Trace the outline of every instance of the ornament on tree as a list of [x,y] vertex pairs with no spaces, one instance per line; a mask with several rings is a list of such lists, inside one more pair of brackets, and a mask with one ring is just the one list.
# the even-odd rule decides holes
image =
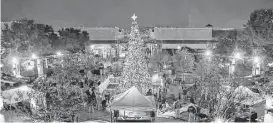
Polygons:
[[123,79],[122,87],[121,87],[124,92],[126,90],[133,86],[136,86],[140,92],[145,93],[146,89],[147,91],[151,85],[149,72],[148,71],[148,66],[147,61],[145,58],[146,55],[145,50],[144,40],[141,39],[141,35],[140,34],[138,25],[136,20],[137,16],[134,15],[132,18],[133,20],[131,28],[131,31],[129,35],[130,38],[128,44],[128,50],[126,54],[124,66],[123,71],[121,78]]

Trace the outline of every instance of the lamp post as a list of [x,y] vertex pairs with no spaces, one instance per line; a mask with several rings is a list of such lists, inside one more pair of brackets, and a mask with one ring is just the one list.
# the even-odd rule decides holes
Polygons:
[[229,69],[229,78],[232,77],[232,76],[235,71],[235,65],[237,60],[241,59],[241,57],[242,57],[240,52],[235,52],[231,60],[231,63]]
[[36,54],[32,54],[31,58],[33,59],[34,63],[34,67],[35,79],[38,78],[38,56],[37,58]]
[[212,53],[212,51],[210,50],[206,50],[205,54],[204,54],[208,59],[208,61],[211,61]]
[[[59,51],[56,53],[57,57],[61,57],[63,54]],[[63,59],[61,59],[61,65],[63,68]]]
[[20,69],[18,67],[19,62],[17,58],[15,57],[13,57],[12,60],[13,66],[12,64],[13,68],[13,72],[16,77],[19,77],[20,75]]
[[59,51],[55,54],[58,56],[64,55]]
[[260,57],[256,56],[254,57],[253,58],[253,65],[252,74],[255,75],[259,75],[260,73]]

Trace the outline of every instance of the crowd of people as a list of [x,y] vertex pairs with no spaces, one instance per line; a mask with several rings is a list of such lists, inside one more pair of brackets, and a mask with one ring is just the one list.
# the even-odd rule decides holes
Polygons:
[[104,110],[107,106],[109,103],[110,98],[110,94],[108,93],[102,93],[104,94],[99,93],[99,89],[98,88],[103,81],[103,79],[97,75],[92,74],[91,71],[88,71],[81,81],[79,85],[80,85],[80,88],[82,88],[83,96],[84,101],[85,99],[85,107],[87,107],[89,113],[94,113],[96,109],[97,110]]
[[[194,110],[189,112],[196,112],[197,109],[194,98],[193,99],[190,95],[190,93],[187,88],[184,87],[181,81],[171,81],[170,79],[166,79],[164,76],[163,83],[164,83],[163,86],[158,87],[158,86],[152,89],[150,89],[147,91],[146,96],[154,96],[156,101],[157,109],[162,113],[169,111],[174,111],[175,113],[175,118],[180,118],[180,108],[182,108],[183,104],[190,104],[192,105],[191,109]],[[178,86],[180,87],[176,87],[177,91],[176,90],[177,94],[170,94],[169,92],[171,88],[169,87],[171,86]]]

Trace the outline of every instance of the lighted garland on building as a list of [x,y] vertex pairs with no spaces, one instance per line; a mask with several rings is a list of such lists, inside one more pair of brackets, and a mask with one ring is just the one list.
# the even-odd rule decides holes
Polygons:
[[128,51],[126,54],[124,66],[122,75],[121,77],[123,81],[122,83],[121,90],[125,91],[127,89],[133,86],[136,86],[140,92],[145,93],[146,90],[151,86],[150,79],[150,75],[149,75],[147,62],[145,58],[145,51],[144,42],[141,38],[141,34],[140,34],[138,25],[136,19],[135,21],[136,17],[135,15],[132,17],[134,21],[132,23],[131,31],[129,37],[130,35],[130,38],[128,44]]

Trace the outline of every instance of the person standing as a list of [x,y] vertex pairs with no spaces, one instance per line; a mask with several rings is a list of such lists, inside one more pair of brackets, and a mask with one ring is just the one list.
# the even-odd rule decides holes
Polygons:
[[102,96],[102,102],[101,100],[102,110],[105,110],[107,101],[105,97]]
[[93,114],[94,112],[94,108],[96,105],[96,99],[95,88],[92,88],[90,99],[91,99],[91,108]]
[[188,112],[189,114],[188,119],[189,117],[188,122],[194,122],[195,120],[195,115],[197,111],[195,106],[193,103],[190,107],[189,105]]
[[87,96],[87,101],[88,109],[88,113],[92,112],[90,111],[92,106],[91,107],[92,103],[91,105],[92,102],[90,90],[88,90],[85,92]]
[[174,110],[175,108],[176,119],[180,118],[180,108],[179,99],[174,99],[175,102],[173,104]]
[[90,70],[89,69],[87,73],[87,77],[90,81],[92,77],[92,74]]
[[110,92],[107,92],[105,95],[105,99],[107,102],[108,104],[110,100]]
[[97,102],[96,100],[97,104],[97,109],[100,110],[102,106],[101,105],[102,99],[102,95],[99,93],[97,93]]
[[152,89],[149,89],[147,93],[146,92],[146,96],[152,96]]

